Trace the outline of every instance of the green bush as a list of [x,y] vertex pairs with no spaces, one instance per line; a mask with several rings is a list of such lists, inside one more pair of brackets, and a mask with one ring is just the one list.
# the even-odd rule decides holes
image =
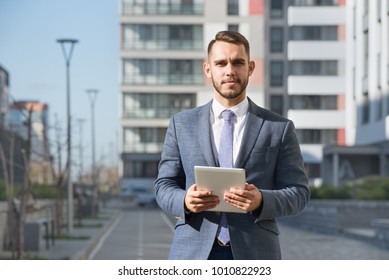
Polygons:
[[[34,195],[35,199],[53,199],[56,197],[56,193],[55,186],[52,185],[34,184],[30,188]],[[0,201],[6,201],[7,199],[6,194],[5,185],[3,180],[0,180]],[[15,197],[18,197],[20,192],[21,186],[20,184],[16,184],[15,187]]]
[[352,198],[364,200],[389,200],[389,177],[377,176],[368,176],[353,182],[349,182],[344,184],[337,187],[332,186],[328,185],[324,185],[318,188],[311,187],[311,198],[318,199],[352,199]]
[[0,179],[0,201],[5,201],[6,199],[6,194],[4,181]]

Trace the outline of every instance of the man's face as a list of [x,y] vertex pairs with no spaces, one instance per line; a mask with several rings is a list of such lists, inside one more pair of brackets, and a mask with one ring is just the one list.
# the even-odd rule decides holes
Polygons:
[[239,45],[218,41],[214,43],[214,44],[208,57],[208,62],[204,63],[204,70],[207,77],[211,78],[215,91],[215,96],[218,101],[227,107],[231,107],[241,102],[246,97],[246,89],[249,79],[249,77],[253,72],[255,65],[252,60],[251,63],[243,45]]

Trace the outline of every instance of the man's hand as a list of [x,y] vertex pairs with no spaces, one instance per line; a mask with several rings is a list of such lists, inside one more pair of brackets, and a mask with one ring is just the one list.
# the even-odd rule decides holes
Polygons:
[[251,184],[246,183],[244,189],[231,187],[230,191],[224,194],[224,200],[228,203],[234,206],[247,212],[252,212],[260,206],[262,202],[262,194],[257,187]]
[[186,210],[188,210],[192,212],[197,213],[214,208],[215,207],[220,203],[219,198],[214,195],[213,196],[211,191],[207,191],[197,190],[197,189],[196,185],[192,185],[188,190],[184,200],[185,202],[185,206]]

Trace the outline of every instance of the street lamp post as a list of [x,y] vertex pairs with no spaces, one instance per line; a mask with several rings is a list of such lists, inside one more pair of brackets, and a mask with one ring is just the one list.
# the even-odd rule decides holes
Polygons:
[[97,97],[98,91],[99,90],[93,89],[87,89],[86,91],[88,95],[91,107],[91,124],[92,156],[92,172],[93,192],[93,200],[92,211],[92,215],[95,215],[95,205],[97,197],[97,189],[96,168],[95,147],[95,118],[94,114],[95,110],[95,102]]
[[81,184],[83,180],[82,178],[83,174],[83,124],[85,121],[85,119],[77,119],[79,126],[79,170],[78,183]]
[[[67,167],[66,165],[67,173],[67,191],[68,195],[67,203],[68,201],[67,209],[68,213],[67,214],[67,225],[69,234],[73,232],[73,190],[72,179],[71,164],[72,160],[71,151],[72,146],[71,145],[71,114],[70,91],[70,63],[74,47],[75,44],[79,41],[75,39],[66,39],[58,39],[57,41],[61,46],[64,56],[66,64],[66,79],[67,113]],[[69,46],[68,51],[66,46]]]

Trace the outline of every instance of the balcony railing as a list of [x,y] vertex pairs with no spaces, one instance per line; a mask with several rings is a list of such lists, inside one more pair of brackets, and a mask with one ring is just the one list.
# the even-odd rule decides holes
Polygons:
[[339,5],[339,1],[337,0],[293,0],[290,5],[293,6],[335,6]]
[[126,50],[203,50],[203,44],[202,40],[182,40],[160,39],[141,41],[125,40],[122,47]]
[[123,112],[123,118],[127,118],[152,119],[169,118],[174,114],[181,111],[190,108],[139,108],[135,109],[128,109]]
[[163,143],[134,143],[132,144],[126,144],[125,143],[123,152],[126,153],[132,152],[151,153],[159,153],[162,151],[163,147]]
[[124,76],[123,81],[124,84],[149,85],[202,85],[204,82],[204,76],[199,74],[160,74],[158,75],[146,75],[128,76]]
[[204,8],[202,4],[184,5],[167,3],[167,4],[160,3],[158,4],[143,4],[123,3],[123,14],[126,15],[203,15],[204,11]]

